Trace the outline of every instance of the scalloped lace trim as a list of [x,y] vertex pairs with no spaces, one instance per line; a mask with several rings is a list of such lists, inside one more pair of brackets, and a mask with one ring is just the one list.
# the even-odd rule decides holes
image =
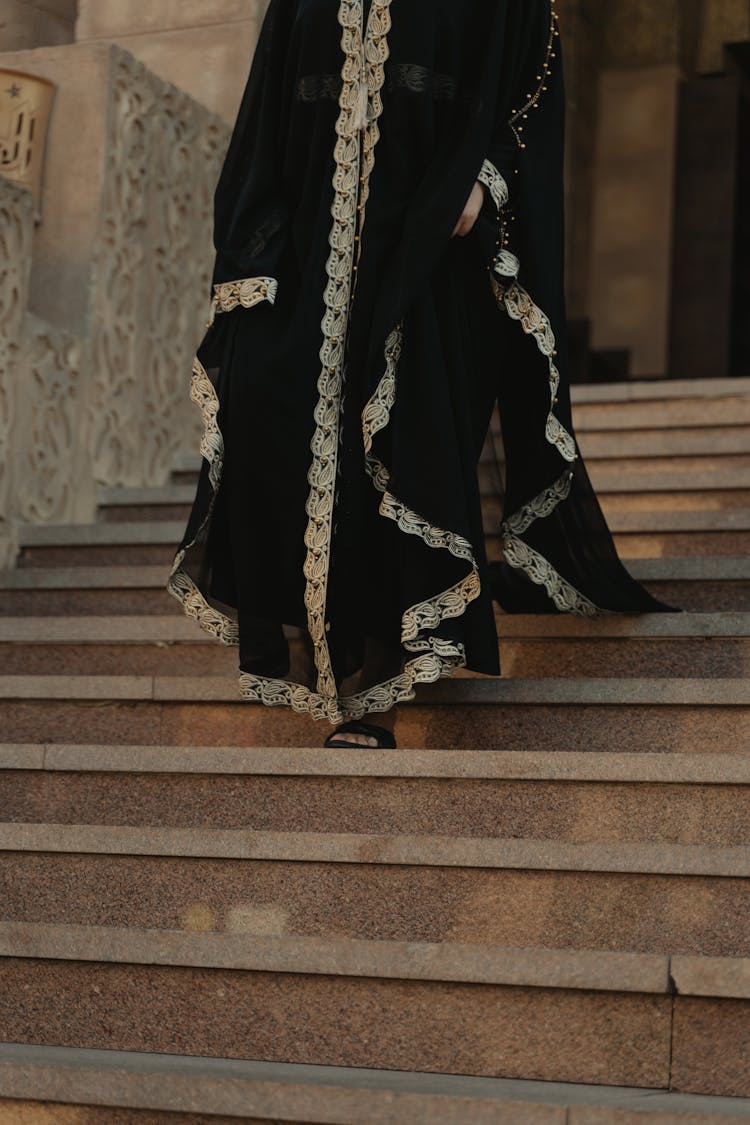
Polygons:
[[[372,453],[374,435],[389,425],[391,410],[395,402],[397,370],[402,348],[403,332],[400,324],[387,338],[385,349],[386,363],[384,374],[362,413],[362,428],[367,470],[375,486],[383,495],[379,509],[380,514],[394,521],[404,533],[418,536],[430,547],[449,551],[454,557],[467,561],[472,571],[452,587],[408,609],[402,618],[402,642],[405,648],[414,651],[428,646],[437,639],[422,637],[421,633],[437,628],[444,619],[461,616],[470,602],[476,599],[481,591],[481,583],[472,545],[465,537],[433,525],[426,519],[405,505],[389,491],[390,472],[380,459]],[[450,659],[465,662],[464,651],[445,642]]]
[[[318,694],[328,700],[332,717],[339,718],[338,692],[326,635],[326,608],[339,447],[344,357],[355,267],[357,224],[363,222],[383,106],[381,93],[385,79],[385,63],[389,54],[390,0],[380,0],[371,6],[366,27],[361,0],[341,0],[338,18],[342,28],[342,44],[345,55],[334,158],[332,223],[324,300],[325,310],[322,322],[323,343],[320,354],[322,366],[318,384],[319,399],[314,412],[316,428],[311,441],[312,460],[308,475],[310,489],[307,504],[308,523],[304,539],[307,550],[304,566],[308,628],[314,646]],[[363,93],[368,104],[362,105]]]
[[555,483],[503,522],[502,527],[503,532],[514,535],[522,535],[538,518],[545,518],[550,515],[561,502],[568,498],[572,487],[573,473],[567,470]]
[[208,464],[212,494],[207,513],[194,538],[176,555],[167,585],[168,592],[182,603],[185,614],[197,621],[205,631],[226,645],[235,645],[239,643],[239,631],[237,623],[210,605],[182,565],[188,551],[192,548],[211,519],[222,473],[224,458],[224,442],[218,423],[219,402],[214,387],[198,357],[194,361],[190,397],[201,410],[204,430],[200,446],[201,454]]
[[536,584],[544,587],[548,595],[559,611],[580,616],[598,616],[602,611],[561,576],[544,557],[515,535],[510,534],[504,538],[503,545],[504,560],[511,566],[522,571]]
[[[570,495],[574,473],[568,469],[556,482],[503,522],[501,529],[504,558],[508,564],[523,571],[535,584],[544,586],[554,605],[562,612],[590,616],[604,612],[570,584],[545,558],[518,538],[538,519],[547,517]],[[554,414],[560,380],[559,371],[554,361],[557,355],[555,337],[551,322],[519,282],[520,260],[505,246],[505,238],[501,236],[499,243],[501,248],[494,259],[492,284],[497,302],[513,320],[519,322],[524,332],[534,338],[540,352],[548,358],[550,403],[545,429],[546,440],[557,448],[563,458],[572,463],[579,459],[575,440]],[[499,171],[489,160],[485,160],[479,178],[489,189],[500,215],[501,227],[504,227],[502,212],[509,200],[509,187]],[[554,15],[552,43],[557,32]],[[501,283],[498,278],[510,283]]]

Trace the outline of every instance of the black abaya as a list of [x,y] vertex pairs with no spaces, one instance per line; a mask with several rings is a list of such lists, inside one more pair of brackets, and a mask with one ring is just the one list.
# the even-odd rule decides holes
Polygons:
[[[414,686],[460,669],[499,674],[493,595],[509,612],[646,612],[666,609],[630,578],[621,564],[581,460],[572,425],[565,353],[562,184],[564,94],[556,15],[548,0],[371,0],[271,0],[216,198],[214,318],[196,359],[192,393],[204,415],[203,468],[191,517],[168,588],[209,633],[239,647],[241,693],[248,699],[289,706],[335,723],[413,698]],[[486,563],[477,464],[495,402],[499,402],[507,468],[502,563]],[[361,667],[368,637],[401,654],[400,673],[356,692],[344,682]],[[450,237],[476,180],[486,185],[486,205],[466,240]]]

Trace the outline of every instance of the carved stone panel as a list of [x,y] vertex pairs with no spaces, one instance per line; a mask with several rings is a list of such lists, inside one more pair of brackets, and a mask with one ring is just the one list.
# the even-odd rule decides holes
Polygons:
[[44,523],[90,522],[95,516],[95,490],[86,447],[85,413],[83,407],[87,369],[84,346],[81,341],[29,314],[26,321],[23,360],[23,388],[18,400],[17,425],[19,439],[15,444],[13,460],[13,516],[22,522],[35,524]]
[[8,565],[14,553],[14,535],[10,509],[12,492],[10,467],[11,461],[11,443],[16,425],[16,407],[20,377],[20,358],[23,350],[24,318],[27,303],[33,233],[33,208],[31,196],[28,192],[0,178],[0,566]]

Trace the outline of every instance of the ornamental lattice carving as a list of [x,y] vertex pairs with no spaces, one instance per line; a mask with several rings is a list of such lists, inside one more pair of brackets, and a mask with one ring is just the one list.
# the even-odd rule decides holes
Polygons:
[[13,510],[15,517],[25,523],[71,522],[92,517],[95,507],[94,486],[85,443],[81,441],[84,391],[84,346],[80,340],[34,316],[27,314],[23,358],[24,380],[23,395],[18,404],[19,441],[14,456]]
[[197,424],[188,403],[188,387],[193,355],[205,323],[210,294],[212,198],[230,133],[224,123],[176,88],[158,78],[126,52],[113,47],[102,222],[94,270],[92,325],[91,451],[96,479],[107,484],[141,485],[164,482],[180,451],[194,447]]

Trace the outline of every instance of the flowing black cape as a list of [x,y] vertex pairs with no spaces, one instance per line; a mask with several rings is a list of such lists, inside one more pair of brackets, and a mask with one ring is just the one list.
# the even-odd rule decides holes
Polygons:
[[[565,96],[558,20],[548,0],[271,0],[217,192],[212,323],[197,355],[192,393],[204,414],[203,469],[190,521],[170,579],[170,590],[210,633],[240,647],[241,689],[246,698],[287,705],[331,721],[385,709],[413,695],[414,686],[461,668],[499,673],[493,599],[509,612],[649,612],[667,609],[632,579],[621,563],[579,453],[571,416],[566,339],[563,190]],[[478,463],[494,403],[499,405],[504,453],[504,492],[484,497],[492,555],[485,555]],[[378,641],[402,657],[398,673],[361,691],[349,690],[345,680],[361,666],[367,639]],[[485,184],[485,208],[468,239],[451,237],[475,181]]]

